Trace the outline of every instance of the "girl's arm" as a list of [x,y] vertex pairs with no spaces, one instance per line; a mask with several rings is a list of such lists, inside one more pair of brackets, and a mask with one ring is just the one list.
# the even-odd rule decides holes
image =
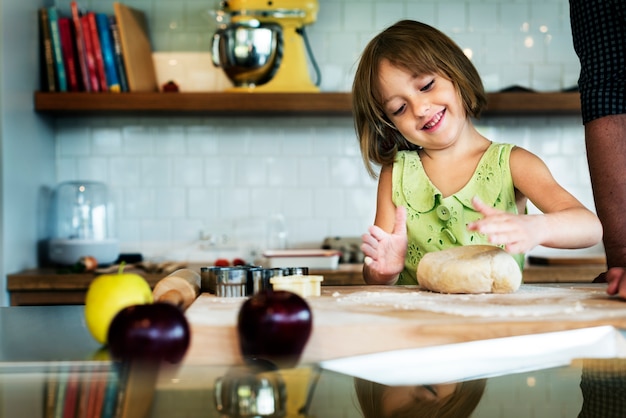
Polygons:
[[366,284],[396,284],[399,274],[403,270],[407,246],[406,219],[406,213],[405,208],[401,207],[396,208],[392,201],[392,166],[384,166],[381,171],[379,179],[376,215],[374,225],[369,228],[368,233],[363,234],[361,249],[366,257],[363,269],[363,274]]
[[555,248],[585,248],[596,244],[602,239],[602,228],[597,216],[582,205],[579,201],[556,182],[545,163],[535,155],[516,146],[511,152],[510,165],[515,188],[532,202],[543,213],[534,215],[515,215],[494,209],[475,199],[474,206],[485,217],[468,225],[468,229],[477,231],[488,235],[491,242],[495,244],[503,244],[509,253],[524,253],[538,245]]

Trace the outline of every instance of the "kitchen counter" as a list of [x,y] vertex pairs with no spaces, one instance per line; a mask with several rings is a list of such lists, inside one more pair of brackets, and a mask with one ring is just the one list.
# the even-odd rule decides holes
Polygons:
[[[605,350],[623,342],[623,332],[609,328],[575,328],[605,324],[620,327],[624,325],[626,304],[603,294],[601,285],[525,285],[520,294],[512,298],[520,302],[528,292],[539,301],[539,309],[555,308],[551,313],[509,318],[502,316],[425,315],[423,310],[399,309],[397,304],[385,306],[375,301],[354,309],[359,292],[390,292],[402,299],[416,292],[409,287],[381,288],[366,286],[324,287],[322,299],[311,299],[316,323],[307,354],[330,359],[354,349],[378,353],[373,361],[356,356],[318,363],[301,363],[297,368],[270,372],[270,381],[284,384],[281,390],[288,394],[287,417],[304,416],[298,412],[303,405],[307,417],[362,417],[354,392],[356,377],[377,376],[375,368],[382,370],[384,379],[397,377],[408,378],[411,385],[437,384],[446,373],[469,373],[466,382],[484,381],[479,392],[480,400],[474,416],[494,416],[494,411],[502,411],[498,416],[576,416],[585,405],[581,390],[603,391],[613,386],[602,383],[626,382],[626,363],[622,353]],[[216,337],[230,334],[221,331],[212,338],[207,333],[215,316],[234,309],[242,299],[215,304],[208,315],[201,314],[214,296],[202,295],[186,314],[192,326],[192,345],[184,362],[176,367],[117,375],[106,348],[101,348],[90,336],[85,326],[84,311],[80,306],[53,306],[0,308],[0,387],[3,397],[3,416],[37,418],[47,418],[48,407],[54,407],[71,393],[68,385],[63,393],[59,385],[74,377],[81,383],[75,395],[80,399],[83,389],[104,376],[120,378],[118,399],[126,399],[127,405],[139,406],[148,413],[117,415],[121,417],[167,418],[178,416],[216,418],[220,416],[215,407],[216,382],[229,376],[236,379],[243,372],[227,362],[232,350],[211,350],[214,346],[234,343]],[[605,406],[618,405],[619,399],[613,399],[614,391],[600,392]],[[414,351],[380,352],[381,347],[399,344]],[[480,339],[481,350],[450,343]],[[576,315],[568,314],[567,307],[578,301],[584,306]],[[491,338],[526,333],[524,341]],[[538,332],[572,330],[556,337]],[[586,372],[593,381],[590,387],[581,387]],[[413,361],[396,368],[398,359],[407,359],[408,354]],[[232,323],[224,323],[223,329],[233,331]],[[467,361],[470,356],[478,356],[483,361]],[[355,374],[349,373],[353,365],[359,365]],[[353,299],[339,302],[338,295]],[[359,328],[352,324],[364,319]],[[553,306],[557,299],[565,304]],[[379,333],[367,333],[377,327]],[[468,332],[468,326],[480,332]],[[497,373],[487,370],[497,366]],[[375,344],[361,345],[364,340]]]
[[[82,304],[88,287],[95,275],[91,273],[69,273],[59,274],[53,269],[32,269],[8,275],[7,280],[7,289],[10,294],[10,306],[27,305],[41,305]],[[580,265],[566,265],[544,266],[530,265],[525,268],[523,275],[525,283],[591,283],[596,276],[605,270],[605,265],[599,264],[584,264]],[[363,285],[362,264],[340,264],[337,270],[311,270],[310,274],[324,276],[323,286]],[[160,273],[147,273],[142,270],[130,270],[144,276],[152,287],[167,274]]]

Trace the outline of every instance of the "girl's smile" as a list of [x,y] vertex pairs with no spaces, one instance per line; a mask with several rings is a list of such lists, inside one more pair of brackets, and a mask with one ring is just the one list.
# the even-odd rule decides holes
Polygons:
[[427,131],[432,131],[436,130],[437,127],[441,125],[445,115],[446,110],[445,109],[440,112],[434,115],[432,119],[427,123],[426,123],[422,129],[422,130]]

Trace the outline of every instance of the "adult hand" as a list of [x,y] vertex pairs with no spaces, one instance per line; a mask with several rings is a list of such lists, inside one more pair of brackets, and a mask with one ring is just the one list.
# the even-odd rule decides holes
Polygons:
[[626,300],[626,268],[620,267],[614,267],[609,269],[605,274],[605,279],[608,284],[606,290],[609,295],[616,295]]
[[487,235],[489,242],[498,245],[503,245],[506,251],[513,254],[524,253],[538,245],[539,241],[536,235],[536,231],[538,231],[537,216],[523,215],[518,215],[499,210],[487,205],[478,198],[474,196],[472,203],[475,209],[483,215],[483,218],[472,223],[468,224],[468,230],[475,231]]
[[365,256],[364,261],[370,272],[380,277],[395,278],[403,270],[407,246],[406,217],[406,208],[397,206],[395,216],[395,223],[392,231],[389,233],[377,226],[372,226],[368,229],[368,233],[363,234],[361,249]]

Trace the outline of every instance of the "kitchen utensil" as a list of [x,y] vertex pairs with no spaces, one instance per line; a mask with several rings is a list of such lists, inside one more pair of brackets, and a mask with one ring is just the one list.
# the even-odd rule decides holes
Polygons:
[[113,220],[113,207],[109,199],[107,186],[103,183],[90,181],[68,181],[58,185],[53,196],[52,219],[53,237],[48,244],[49,259],[60,264],[73,265],[83,256],[94,256],[100,265],[107,265],[116,261],[119,255],[119,241],[114,237]]
[[272,278],[282,276],[284,275],[284,269],[280,268],[263,268],[260,270],[260,274],[255,274],[253,277],[253,288],[252,292],[257,293],[263,290],[272,289],[271,280]]
[[273,24],[261,24],[257,21],[234,24],[220,30],[214,35],[213,54],[213,59],[216,66],[220,66],[231,81],[238,87],[252,87],[265,84],[273,77],[282,58],[278,52],[278,45],[281,34],[280,26]]
[[166,302],[171,303],[179,307],[183,310],[187,309],[200,293],[200,275],[195,271],[188,269],[179,269],[157,282],[153,290],[153,297],[156,302]]
[[244,368],[232,370],[224,376],[215,380],[214,394],[216,408],[223,416],[231,418],[275,418],[284,417],[286,413],[286,401],[287,397],[285,381],[277,371],[270,371],[258,372]]
[[214,271],[216,283],[216,295],[219,297],[245,297],[247,294],[248,270],[241,267],[226,267]]
[[319,7],[317,0],[228,0],[216,14],[221,20],[230,19],[230,23],[222,25],[214,35],[212,43],[213,64],[221,67],[236,86],[228,90],[250,92],[316,92],[320,89],[311,82],[307,66],[307,50],[316,70],[317,66],[310,51],[307,47],[304,26],[312,23],[316,20]]

